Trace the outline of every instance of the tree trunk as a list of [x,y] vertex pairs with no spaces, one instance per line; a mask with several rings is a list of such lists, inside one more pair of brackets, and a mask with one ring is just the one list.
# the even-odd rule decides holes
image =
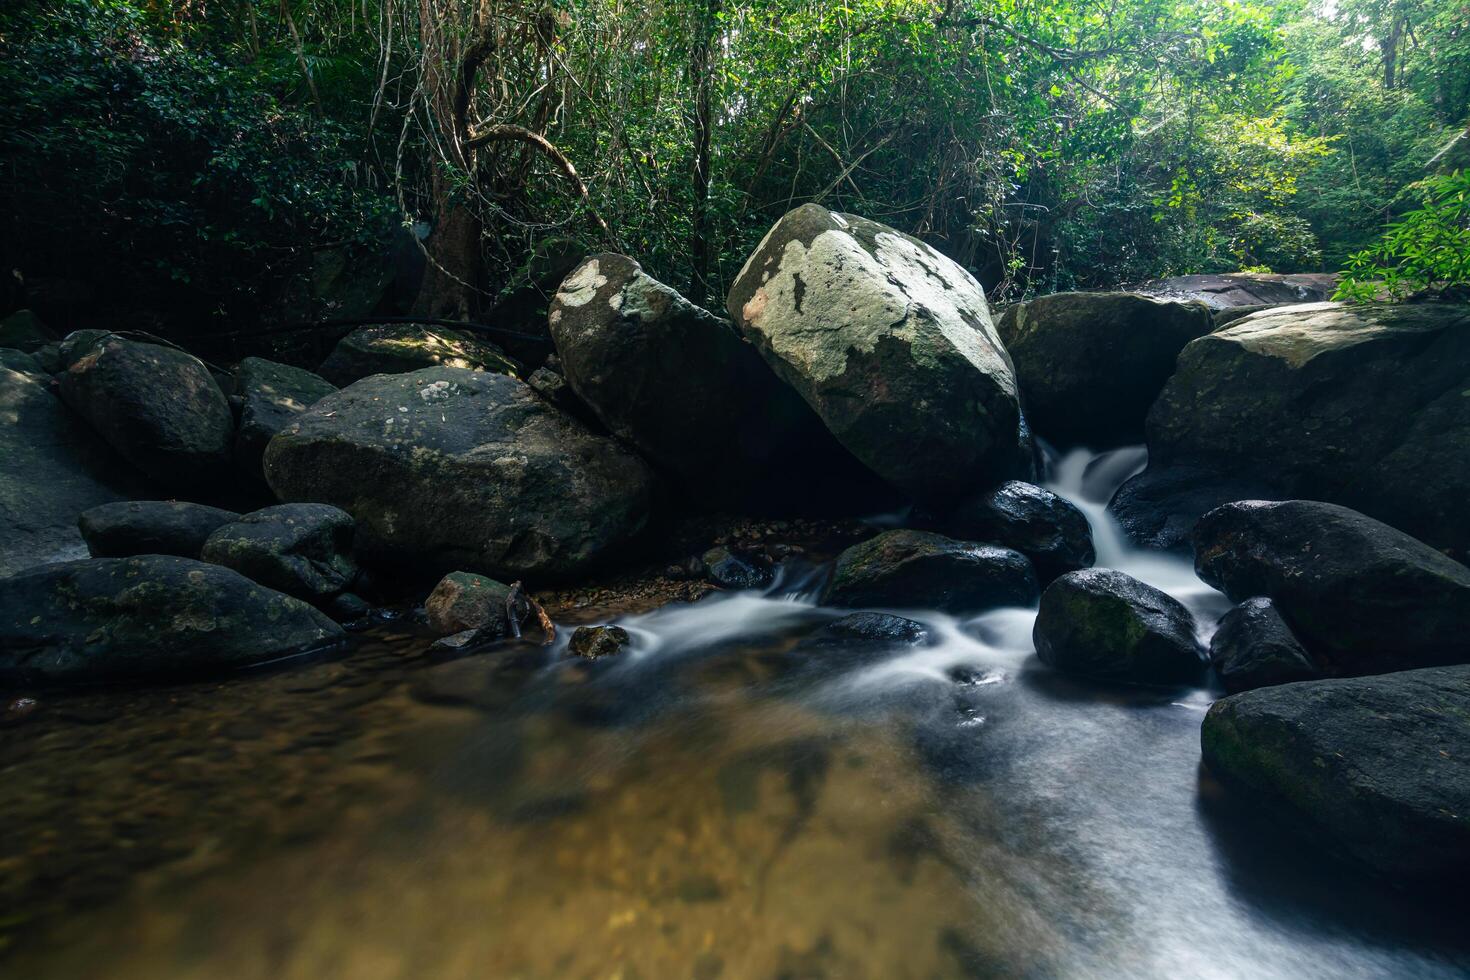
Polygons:
[[695,95],[690,117],[694,147],[692,173],[691,239],[690,243],[691,277],[689,287],[689,299],[700,307],[707,304],[710,288],[710,236],[708,202],[711,179],[711,153],[713,85],[712,54],[717,37],[720,0],[704,0],[690,53],[689,72]]
[[434,224],[428,244],[428,263],[413,309],[413,314],[445,319],[473,319],[479,307],[478,298],[484,274],[483,258],[481,248],[482,223],[477,213],[444,175],[436,175],[432,181],[435,204]]

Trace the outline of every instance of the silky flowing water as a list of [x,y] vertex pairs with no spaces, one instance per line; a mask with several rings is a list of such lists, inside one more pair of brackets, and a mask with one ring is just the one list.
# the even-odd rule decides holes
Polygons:
[[[426,655],[429,639],[411,627],[382,626],[341,661],[295,665],[219,683],[66,698],[4,735],[0,759],[0,976],[23,978],[354,980],[483,978],[1448,977],[1470,974],[1470,939],[1461,905],[1389,887],[1336,864],[1222,793],[1199,766],[1198,730],[1214,692],[1097,686],[1070,681],[1038,665],[1029,639],[1035,609],[1002,609],[967,618],[896,609],[930,626],[934,644],[881,651],[811,643],[810,634],[841,613],[814,604],[823,569],[791,563],[768,593],[724,594],[619,620],[635,638],[629,652],[589,667],[552,649],[514,647],[443,664]],[[1051,485],[1083,507],[1094,526],[1100,566],[1121,568],[1181,598],[1206,630],[1228,603],[1196,579],[1187,560],[1129,549],[1102,509],[1114,487],[1144,462],[1141,449],[1095,457],[1079,452],[1052,462]]]

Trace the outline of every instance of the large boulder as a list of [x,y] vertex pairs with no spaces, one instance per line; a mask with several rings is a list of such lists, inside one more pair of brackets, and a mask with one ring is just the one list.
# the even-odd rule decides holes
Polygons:
[[1470,685],[1470,666],[1404,671],[1376,677],[1314,681],[1255,690],[1216,701],[1207,714],[1200,734],[1205,764],[1231,790],[1278,817],[1316,845],[1329,847],[1393,878],[1462,881],[1470,868]]
[[95,558],[114,558],[148,554],[170,555],[198,559],[209,536],[221,527],[240,518],[238,513],[195,503],[172,501],[115,501],[88,509],[81,514],[77,523],[90,555]]
[[271,588],[320,605],[350,589],[359,572],[352,550],[355,525],[351,515],[333,505],[298,503],[272,506],[245,515],[216,529],[207,539],[201,553],[202,560],[227,567]]
[[162,487],[182,490],[212,485],[226,475],[234,433],[234,420],[229,404],[207,367],[198,359],[178,349],[109,335],[93,344],[59,376],[59,393],[116,451]]
[[265,477],[281,500],[332,503],[358,519],[357,553],[365,559],[403,563],[423,572],[475,571],[506,580],[570,576],[632,539],[646,522],[652,481],[646,465],[611,439],[595,436],[554,409],[517,379],[494,373],[442,367],[367,378],[319,401],[273,439],[264,456]]
[[1178,367],[1148,416],[1150,470],[1185,465],[1242,479],[1268,481],[1277,491],[1268,496],[1317,499],[1342,504],[1389,523],[1441,549],[1464,556],[1470,548],[1470,508],[1465,505],[1465,489],[1470,483],[1470,380],[1470,305],[1350,306],[1322,303],[1259,312],[1189,344],[1179,357]]
[[1332,673],[1359,674],[1470,662],[1470,569],[1394,528],[1346,508],[1322,502],[1293,500],[1284,502],[1240,501],[1215,509],[1203,517],[1194,532],[1195,568],[1202,579],[1237,602],[1255,596],[1268,596],[1304,646]]
[[1200,302],[1213,309],[1226,309],[1243,306],[1309,303],[1328,300],[1336,290],[1337,276],[1330,273],[1280,274],[1263,273],[1191,274],[1152,281],[1131,288],[1135,291],[1178,301]]
[[261,461],[268,442],[296,415],[338,389],[333,384],[306,370],[256,357],[246,357],[236,368],[236,387],[241,400],[239,426],[234,446],[235,460],[245,473],[258,477],[261,472]]
[[911,530],[892,530],[844,550],[838,558],[833,574],[821,597],[824,605],[843,607],[878,607],[935,609],[958,614],[1002,606],[1025,606],[1035,601],[1039,588],[1029,560],[1018,552],[1006,548],[951,539],[938,534]]
[[1148,409],[1174,370],[1176,357],[1187,343],[1210,332],[1212,323],[1208,308],[1201,304],[1173,302],[1125,292],[1052,294],[1007,308],[996,327],[1013,360],[1029,422],[1041,436],[1057,444],[1101,447],[1141,441]]
[[1084,569],[1061,576],[1043,591],[1032,637],[1041,662],[1062,671],[1106,679],[1159,684],[1183,684],[1198,681],[1204,670],[1204,653],[1196,637],[1192,615],[1180,602],[1159,590],[1113,569]]
[[342,630],[311,606],[251,582],[232,570],[180,557],[152,555],[115,559],[97,559],[49,564],[0,580],[0,683],[85,683],[206,674],[271,661],[339,640]]
[[1262,687],[1320,678],[1322,673],[1277,611],[1271,599],[1255,596],[1230,610],[1220,620],[1208,646],[1210,661],[1226,690],[1231,693]]
[[724,503],[744,498],[763,484],[780,485],[783,492],[843,453],[807,404],[776,376],[728,321],[718,318],[646,274],[634,259],[606,252],[586,259],[565,280],[551,304],[549,323],[566,380],[606,429],[637,448],[646,458],[679,478],[703,500]]
[[1085,515],[1070,501],[1044,488],[1021,481],[1007,481],[992,490],[962,499],[943,519],[945,530],[954,536],[968,540],[991,542],[1019,551],[1031,559],[1040,580],[1045,583],[1066,572],[1093,566],[1095,553],[1090,525]]
[[87,553],[77,527],[78,516],[87,509],[143,491],[135,474],[107,445],[31,375],[0,367],[0,576],[43,562],[82,557]]
[[803,397],[848,451],[893,485],[921,499],[950,497],[1030,471],[1013,368],[991,321],[983,290],[962,267],[918,240],[876,222],[809,204],[788,213],[769,231],[736,278],[727,297],[729,313],[774,371]]
[[411,324],[388,323],[357,328],[340,340],[318,370],[319,375],[334,385],[345,386],[374,374],[401,374],[432,366],[442,366],[509,374],[515,373],[518,367],[498,346],[487,338],[469,331],[446,327]]

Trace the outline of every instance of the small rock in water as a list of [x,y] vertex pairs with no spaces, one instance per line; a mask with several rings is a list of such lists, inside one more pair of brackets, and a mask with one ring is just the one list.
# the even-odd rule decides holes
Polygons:
[[10,725],[20,723],[36,711],[39,705],[35,698],[24,696],[11,698],[5,705],[3,711],[0,711],[0,725]]
[[824,640],[918,644],[929,639],[929,631],[923,624],[907,618],[881,613],[864,612],[848,615],[827,624],[815,633],[813,639]]
[[357,622],[366,618],[372,613],[372,606],[362,597],[350,592],[345,592],[332,599],[326,610],[333,619],[340,623],[350,623]]
[[440,580],[424,605],[430,627],[440,636],[449,636],[469,630],[477,630],[498,625],[501,635],[510,635],[507,601],[511,593],[511,587],[485,576],[463,571],[449,573]]
[[1032,636],[1041,661],[1064,672],[1111,679],[1164,684],[1197,682],[1203,672],[1204,662],[1190,612],[1174,598],[1121,572],[1109,569],[1088,569],[1068,573],[1051,584],[1043,593]]
[[763,556],[735,550],[721,546],[706,551],[702,557],[704,574],[708,581],[722,589],[735,590],[749,590],[766,588],[774,579],[774,570],[768,560]]
[[1030,560],[1012,549],[955,540],[924,531],[892,530],[845,550],[838,558],[833,576],[823,596],[824,604],[843,607],[881,607],[926,608],[958,613],[1011,605],[1027,605],[1036,600],[1038,588]]
[[944,527],[950,533],[967,540],[992,542],[1021,552],[1031,559],[1041,581],[1048,582],[1064,573],[1093,566],[1095,559],[1091,528],[1085,515],[1068,500],[1044,488],[1013,479],[990,491],[961,501],[949,514]]
[[569,650],[572,654],[591,660],[595,660],[618,653],[631,642],[631,637],[623,627],[607,625],[591,627],[580,627],[572,633]]
[[1320,678],[1322,673],[1282,619],[1269,598],[1257,597],[1247,600],[1225,614],[1221,619],[1209,645],[1209,657],[1226,690],[1231,693],[1262,687]]

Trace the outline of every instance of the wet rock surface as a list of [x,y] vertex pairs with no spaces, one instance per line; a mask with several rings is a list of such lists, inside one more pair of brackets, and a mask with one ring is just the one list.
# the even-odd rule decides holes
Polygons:
[[1392,878],[1459,880],[1470,867],[1470,743],[1470,666],[1398,672],[1375,677],[1315,681],[1254,690],[1215,702],[1206,716],[1201,737],[1205,764],[1235,792],[1281,816],[1281,822],[1317,847],[1328,846]]
[[1255,688],[1320,678],[1322,673],[1268,599],[1259,597],[1246,600],[1221,618],[1208,646],[1210,661],[1228,693],[1236,693]]
[[468,570],[503,579],[565,577],[585,570],[638,533],[646,521],[652,482],[647,466],[610,439],[594,435],[547,404],[522,383],[505,375],[454,368],[432,368],[407,374],[374,376],[327,397],[303,414],[271,442],[265,457],[266,478],[282,499],[330,502],[358,519],[357,551],[367,560],[403,563],[426,573]]
[[1470,569],[1394,528],[1346,508],[1316,501],[1241,501],[1218,508],[1202,518],[1194,534],[1195,568],[1202,579],[1238,602],[1256,596],[1267,596],[1307,650],[1332,673],[1357,674],[1470,662]]
[[1095,559],[1091,528],[1085,515],[1071,502],[1044,488],[1020,481],[1008,481],[993,490],[963,499],[940,520],[946,532],[961,539],[993,543],[1019,551],[1030,558],[1042,584],[1066,572],[1093,566]]
[[261,584],[316,604],[324,604],[351,587],[359,572],[352,550],[356,522],[343,510],[326,504],[281,504],[252,512],[213,531],[200,553],[203,560],[230,568]]
[[1463,556],[1470,545],[1470,509],[1465,506],[1464,486],[1470,485],[1470,399],[1462,394],[1470,388],[1470,306],[1445,304],[1347,306],[1325,303],[1280,308],[1251,315],[1188,345],[1179,357],[1178,368],[1148,415],[1150,467],[1188,465],[1229,478],[1269,483],[1277,492],[1261,496],[1323,500],[1347,506],[1391,524],[1436,547]]
[[1038,589],[1035,573],[1027,557],[1011,549],[956,540],[928,532],[895,529],[844,551],[838,558],[832,579],[823,594],[822,603],[840,607],[932,608],[950,612],[972,612],[998,606],[1025,605],[1035,601]]
[[210,535],[221,527],[240,518],[238,513],[201,504],[176,501],[117,501],[85,510],[78,518],[78,528],[93,558],[116,558],[150,554],[169,555],[198,559]]
[[833,645],[853,642],[861,644],[919,644],[929,639],[929,630],[921,623],[903,617],[880,613],[864,612],[842,617],[827,624],[815,632],[811,638],[813,642]]
[[425,610],[430,628],[439,636],[448,636],[466,631],[478,631],[488,627],[497,627],[500,635],[510,635],[508,601],[511,597],[511,587],[487,577],[467,572],[454,572],[445,576],[438,582],[425,603]]
[[1066,672],[1106,679],[1163,684],[1197,683],[1204,671],[1204,652],[1195,636],[1192,615],[1178,600],[1122,572],[1110,569],[1088,569],[1064,574],[1043,591],[1033,633],[1037,653],[1044,664]]
[[769,559],[757,552],[720,546],[706,551],[700,560],[703,573],[707,580],[718,588],[730,590],[749,590],[766,588],[774,581],[775,571]]
[[568,649],[571,654],[589,660],[595,660],[618,654],[631,643],[631,636],[624,628],[613,625],[578,627],[572,634]]
[[1019,402],[1013,368],[991,321],[983,290],[963,268],[918,240],[866,219],[807,204],[783,216],[753,253],[731,287],[726,301],[731,316],[776,374],[806,399],[839,442],[878,475],[916,497],[945,498],[985,483],[1028,473],[1031,463],[1023,442]]
[[342,388],[375,374],[402,374],[434,366],[440,366],[508,374],[516,373],[517,365],[491,340],[469,331],[447,327],[388,323],[357,328],[340,341],[318,369],[317,374],[332,384]]
[[342,631],[331,620],[301,601],[263,587],[226,568],[172,556],[145,556],[119,559],[96,559],[48,565],[0,580],[0,681],[10,684],[72,684],[215,674],[321,647],[339,638]]
[[226,399],[205,365],[193,356],[174,348],[108,336],[95,343],[59,376],[59,394],[109,445],[161,487],[180,490],[216,485],[225,478],[234,434],[234,419]]
[[1307,303],[1327,301],[1336,289],[1338,276],[1327,273],[1285,274],[1255,273],[1229,273],[1180,276],[1148,282],[1133,288],[1138,292],[1176,300],[1201,302],[1213,309],[1227,309],[1242,306]]
[[1126,292],[1082,293],[1056,293],[1009,307],[997,322],[997,329],[1015,366],[1028,421],[1042,437],[1062,446],[1082,445],[1103,448],[1141,440],[1149,407],[1174,371],[1176,357],[1187,343],[1210,332],[1213,325],[1208,309],[1201,304],[1170,301]]

